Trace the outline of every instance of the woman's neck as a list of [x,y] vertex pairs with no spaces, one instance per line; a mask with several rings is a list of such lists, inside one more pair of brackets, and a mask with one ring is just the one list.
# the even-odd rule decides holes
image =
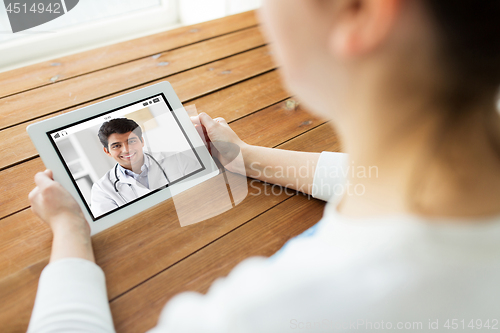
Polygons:
[[403,116],[386,117],[381,110],[372,112],[371,115],[379,115],[378,119],[366,119],[356,124],[357,129],[352,136],[343,138],[350,160],[349,185],[351,190],[344,197],[339,207],[340,213],[352,216],[366,216],[409,213],[430,216],[466,217],[485,216],[500,214],[500,152],[495,146],[500,148],[500,118],[494,107],[490,106],[490,110],[481,106],[471,110],[461,119],[436,115],[443,114],[442,110],[408,110],[400,109]]

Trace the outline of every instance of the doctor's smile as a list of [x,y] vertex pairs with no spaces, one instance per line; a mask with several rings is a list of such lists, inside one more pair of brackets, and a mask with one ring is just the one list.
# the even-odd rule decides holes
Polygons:
[[115,159],[123,168],[133,171],[140,168],[144,162],[144,156],[142,150],[144,146],[144,140],[131,131],[122,134],[114,133],[108,137],[109,144],[109,148],[104,147],[104,152]]
[[129,160],[134,156],[137,154],[135,153],[128,155],[122,155],[121,157],[125,159]]

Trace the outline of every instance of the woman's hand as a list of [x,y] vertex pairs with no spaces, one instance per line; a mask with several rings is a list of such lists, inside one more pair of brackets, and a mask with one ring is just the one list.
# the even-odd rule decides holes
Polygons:
[[201,137],[205,139],[205,142],[211,154],[217,158],[229,171],[238,173],[245,174],[245,168],[243,163],[237,160],[237,158],[240,154],[241,150],[249,146],[249,145],[242,141],[234,131],[230,128],[225,119],[220,117],[213,119],[205,113],[201,113],[198,117],[192,117],[192,120]]
[[191,118],[200,135],[205,141],[212,154],[222,163],[227,170],[270,183],[294,189],[312,195],[312,186],[316,167],[320,154],[268,148],[250,145],[242,141],[222,117],[213,119],[203,112],[199,115]]
[[31,204],[31,208],[34,213],[50,226],[53,232],[61,228],[71,226],[83,227],[90,233],[90,229],[79,206],[70,194],[58,183],[54,181],[52,171],[46,170],[35,175],[35,182],[37,186],[30,192],[29,197]]
[[89,225],[85,219],[81,210],[77,203],[69,193],[58,183],[54,181],[52,171],[46,170],[47,171],[37,173],[35,177],[35,182],[37,186],[30,192],[29,197],[32,211],[46,223],[51,227],[54,236],[51,257],[51,261],[71,257],[81,258],[94,261],[94,258],[91,243]]

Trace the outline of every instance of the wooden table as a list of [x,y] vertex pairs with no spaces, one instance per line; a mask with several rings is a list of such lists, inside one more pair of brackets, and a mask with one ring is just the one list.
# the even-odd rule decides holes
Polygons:
[[[195,104],[198,111],[225,118],[242,139],[251,144],[295,150],[308,151],[338,150],[338,143],[329,125],[304,110],[283,88],[270,51],[259,29],[254,12],[248,12],[217,20],[174,30],[45,62],[0,74],[0,331],[5,332],[22,332],[27,328],[41,271],[48,264],[51,242],[51,231],[29,209],[28,193],[34,186],[33,175],[45,168],[26,132],[29,124],[165,80],[170,81],[185,106]],[[215,279],[226,275],[238,263],[251,255],[271,256],[289,239],[316,223],[321,217],[324,203],[301,194],[292,195],[268,184],[259,182],[249,187],[249,194],[241,204],[223,214],[200,223],[180,228],[171,199],[92,238],[97,262],[106,273],[108,294],[117,332],[143,332],[155,325],[162,307],[173,295],[186,290],[205,292]]]

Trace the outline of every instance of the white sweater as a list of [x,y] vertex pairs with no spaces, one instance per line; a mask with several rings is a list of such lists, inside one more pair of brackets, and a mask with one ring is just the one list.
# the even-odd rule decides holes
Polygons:
[[[243,332],[315,332],[360,331],[466,331],[477,332],[480,323],[482,330],[500,331],[500,217],[476,221],[428,220],[413,216],[390,216],[382,218],[349,219],[337,214],[332,199],[326,208],[323,219],[313,227],[290,241],[270,259],[258,257],[244,260],[225,278],[216,281],[206,295],[191,292],[177,295],[164,308],[157,325],[150,332],[230,333]],[[114,332],[113,325],[106,293],[104,273],[97,265],[82,259],[71,258],[57,261],[48,265],[42,273],[28,332]],[[315,178],[315,197],[326,198],[329,194],[326,189],[343,183],[343,179],[328,177],[328,171],[347,164],[343,154],[322,153]],[[331,186],[319,186],[328,182]]]

